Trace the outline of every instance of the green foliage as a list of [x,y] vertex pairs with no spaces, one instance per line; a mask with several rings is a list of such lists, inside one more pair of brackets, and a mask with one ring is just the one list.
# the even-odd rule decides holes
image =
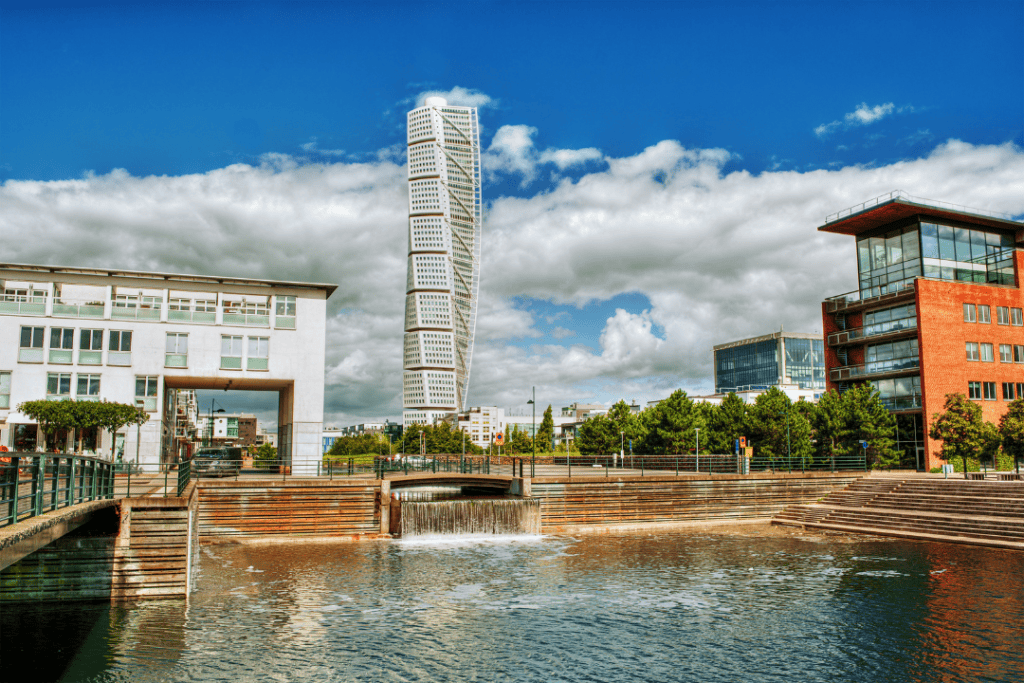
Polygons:
[[595,455],[617,453],[620,447],[620,434],[614,422],[604,415],[596,415],[586,420],[578,429],[575,444],[578,448],[580,453],[586,455]]
[[626,453],[630,452],[628,442],[633,441],[634,449],[640,446],[647,434],[646,425],[640,415],[633,413],[629,405],[621,399],[609,409],[607,417],[612,423],[611,428],[613,433],[619,435],[619,445],[615,446],[610,450],[604,453],[619,452],[620,448]]
[[[19,403],[18,410],[38,423],[48,439],[62,430],[73,429],[87,429],[95,427],[105,429],[113,435],[124,426],[144,424],[149,419],[149,415],[135,406],[108,401],[38,400]],[[117,439],[112,438],[111,452]]]
[[554,434],[554,424],[552,410],[550,403],[543,415],[542,421],[537,429],[537,434],[536,438],[538,447],[545,451],[549,450],[551,446]]
[[774,467],[790,467],[799,468],[801,461],[808,462],[812,460],[811,426],[800,410],[796,409],[787,395],[776,387],[770,387],[767,392],[757,397],[748,411],[748,425],[756,461],[772,463]]
[[882,468],[898,466],[901,454],[895,447],[896,418],[886,409],[876,389],[866,384],[858,384],[842,394],[832,390],[822,396],[815,410],[807,412],[815,432],[820,459],[827,459],[834,453],[837,458],[861,454],[863,440],[868,443],[866,455],[868,464],[876,468]]
[[971,471],[968,459],[976,459],[984,453],[994,451],[993,445],[998,435],[991,424],[983,420],[981,407],[971,401],[962,393],[946,394],[944,413],[934,413],[929,434],[931,438],[943,441],[939,456],[944,460],[953,461],[957,458],[961,458],[963,470]]
[[381,456],[388,456],[391,446],[386,436],[379,434],[366,433],[356,436],[340,437],[335,440],[328,452],[329,456],[346,456],[371,453]]
[[1003,453],[1009,461],[1024,461],[1024,398],[1019,398],[1009,403],[1006,413],[1000,418],[999,429]]
[[735,442],[739,437],[747,435],[747,406],[734,392],[730,392],[718,406],[711,406],[706,417],[707,433],[701,432],[702,452],[721,454],[733,453],[735,449]]
[[426,454],[457,454],[463,452],[463,441],[465,445],[465,453],[480,454],[484,451],[472,444],[468,436],[460,430],[445,422],[435,425],[411,425],[405,430],[402,440],[396,445],[395,453],[403,453],[409,455],[418,455],[420,451],[420,433],[425,435]]
[[277,449],[269,443],[264,443],[256,450],[254,455],[255,467],[259,469],[267,469],[277,458]]
[[648,411],[647,432],[642,452],[652,454],[683,454],[695,449],[697,436],[695,429],[706,429],[703,413],[682,390],[677,390],[666,399]]
[[525,430],[521,430],[518,425],[513,424],[512,429],[505,434],[505,444],[500,451],[504,454],[524,454],[533,452],[533,442],[530,438],[529,433]]

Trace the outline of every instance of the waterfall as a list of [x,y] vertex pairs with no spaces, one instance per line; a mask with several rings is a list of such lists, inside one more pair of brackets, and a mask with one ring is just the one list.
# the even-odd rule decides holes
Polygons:
[[505,499],[469,499],[427,502],[401,502],[401,537],[424,535],[507,534],[539,534],[541,526],[540,499],[525,498]]

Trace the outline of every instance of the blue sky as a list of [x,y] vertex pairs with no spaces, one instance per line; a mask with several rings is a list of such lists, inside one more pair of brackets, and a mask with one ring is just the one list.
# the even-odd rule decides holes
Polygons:
[[[91,236],[134,267],[337,281],[328,343],[328,422],[400,415],[401,284],[404,279],[404,115],[424,92],[438,90],[479,105],[488,175],[481,319],[470,401],[509,406],[534,383],[556,404],[576,400],[655,399],[673,388],[710,389],[710,345],[779,328],[814,330],[820,296],[853,288],[852,244],[814,232],[826,214],[891,190],[1024,215],[1019,172],[1024,141],[1024,2],[797,2],[145,3],[61,2],[0,2],[0,182],[0,227],[9,234]],[[288,244],[194,256],[174,251],[183,234],[287,232]],[[50,241],[44,246],[2,244],[3,260],[111,266],[112,252],[99,247],[63,252]],[[271,221],[246,205],[272,196],[297,204]],[[353,220],[340,207],[357,196],[374,200]],[[773,299],[770,305],[751,305],[750,288]],[[318,253],[327,235],[338,251],[331,255]],[[523,369],[540,368],[544,377],[524,377]],[[394,277],[395,286],[368,286]]]

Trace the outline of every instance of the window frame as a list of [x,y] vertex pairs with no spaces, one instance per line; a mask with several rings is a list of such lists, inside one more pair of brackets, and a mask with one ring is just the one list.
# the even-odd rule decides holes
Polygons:
[[989,401],[993,401],[997,400],[996,387],[996,383],[993,381],[982,382],[983,390],[984,400]]
[[[78,373],[76,377],[76,388],[75,395],[76,399],[81,396],[90,397],[95,397],[98,401],[101,384],[101,375],[97,373]],[[85,393],[82,392],[82,386],[83,380],[85,383]],[[94,386],[95,391],[92,390]]]
[[[81,328],[79,331],[79,351],[103,351],[103,329],[91,328]],[[95,343],[98,338],[98,347]]]
[[[118,352],[131,352],[133,332],[130,330],[109,330],[108,335],[108,350]],[[118,349],[114,345],[114,336],[117,335],[118,343],[117,342]],[[126,338],[128,349],[124,348]]]
[[989,305],[979,304],[977,307],[977,322],[980,324],[991,324],[991,311]]
[[980,381],[968,381],[968,395],[969,399],[974,400],[982,400],[982,390]]
[[966,360],[970,362],[976,362],[980,360],[979,346],[980,346],[978,342],[965,342],[966,356]]
[[[60,400],[64,400],[64,397],[71,398],[72,373],[48,372],[47,374],[46,395],[48,398],[52,396],[60,397]],[[51,382],[56,381],[56,391],[51,392]],[[62,390],[65,379],[67,387],[66,390]]]
[[1014,382],[1002,382],[1002,399],[1005,401],[1012,401],[1015,399],[1014,388]]
[[979,343],[980,359],[981,362],[994,362],[994,348],[992,343]]
[[1013,363],[1013,345],[1000,343],[999,346],[999,355],[1001,363]]
[[971,303],[964,303],[963,306],[964,322],[969,323],[973,323],[977,322],[976,308],[975,304]]

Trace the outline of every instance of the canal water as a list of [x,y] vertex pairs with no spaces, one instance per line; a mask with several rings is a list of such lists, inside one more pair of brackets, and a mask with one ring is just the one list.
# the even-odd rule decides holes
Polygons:
[[128,605],[5,606],[0,617],[1,677],[19,681],[521,681],[880,682],[1024,681],[1024,554],[973,547],[842,536],[820,536],[760,526],[719,528],[713,531],[540,537],[419,538],[400,542],[203,546],[197,587],[189,602],[144,602]]

